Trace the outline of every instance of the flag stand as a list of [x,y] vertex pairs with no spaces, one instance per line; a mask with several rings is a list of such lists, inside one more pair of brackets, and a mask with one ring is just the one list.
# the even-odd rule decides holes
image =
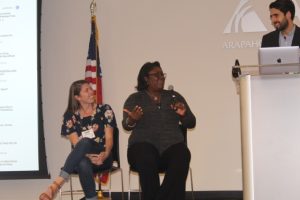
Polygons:
[[[102,94],[101,71],[99,58],[98,51],[98,34],[96,22],[96,14],[95,16],[96,10],[96,2],[97,1],[93,0],[92,1],[90,5],[91,19],[91,23],[92,27],[90,39],[88,56],[87,61],[86,72],[86,76],[85,78],[90,84],[94,82],[94,87],[92,86],[93,89],[96,95],[95,94],[97,104],[100,103],[102,104]],[[99,200],[109,200],[110,198],[104,196],[101,187],[101,180],[98,181],[98,191],[97,196]],[[90,72],[96,72],[96,77],[90,75],[94,74]],[[96,79],[96,81],[94,80],[92,79]],[[99,97],[99,93],[101,94]],[[96,68],[94,69],[91,68]]]

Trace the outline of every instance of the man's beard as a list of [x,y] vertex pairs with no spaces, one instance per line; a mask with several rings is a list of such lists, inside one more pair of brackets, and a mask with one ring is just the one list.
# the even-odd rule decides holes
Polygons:
[[276,27],[275,25],[276,30],[282,31],[286,29],[288,26],[288,21],[286,19],[282,19],[284,20],[279,24],[279,27]]

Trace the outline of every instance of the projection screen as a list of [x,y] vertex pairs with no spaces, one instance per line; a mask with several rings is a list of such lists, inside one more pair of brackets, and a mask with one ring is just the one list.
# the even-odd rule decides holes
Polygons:
[[29,0],[25,1],[19,0],[1,0],[0,3],[0,179],[20,179],[43,178],[49,177],[46,162],[42,114],[40,59],[40,31],[41,1],[37,0]]

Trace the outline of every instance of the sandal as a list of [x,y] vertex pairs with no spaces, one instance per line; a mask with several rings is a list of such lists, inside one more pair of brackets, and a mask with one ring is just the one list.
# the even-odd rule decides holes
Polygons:
[[55,196],[59,189],[60,189],[61,185],[59,185],[55,180],[48,188],[50,191],[51,196],[45,192],[44,192],[39,196],[39,200],[50,200],[54,199]]
[[50,200],[52,199],[48,196],[50,195],[47,195],[45,192],[43,193],[39,196],[39,200]]

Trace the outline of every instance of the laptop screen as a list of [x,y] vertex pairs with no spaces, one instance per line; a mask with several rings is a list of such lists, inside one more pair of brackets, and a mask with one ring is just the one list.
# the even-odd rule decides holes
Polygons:
[[259,62],[259,70],[260,74],[264,75],[265,74],[269,75],[274,74],[283,74],[298,73],[300,72],[299,59],[299,47],[297,46],[291,46],[289,47],[276,47],[260,48],[258,52]]

